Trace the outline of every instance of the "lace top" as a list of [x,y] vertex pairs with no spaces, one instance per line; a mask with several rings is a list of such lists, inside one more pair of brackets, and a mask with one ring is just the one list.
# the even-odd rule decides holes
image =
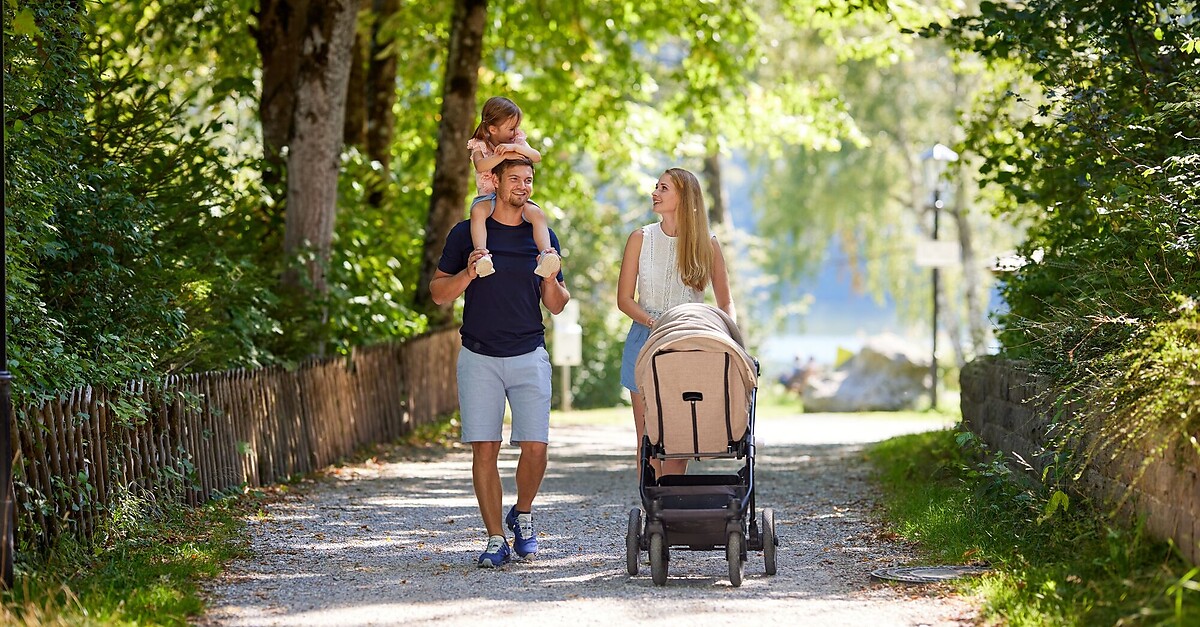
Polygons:
[[639,259],[637,284],[639,304],[651,315],[657,317],[670,308],[681,304],[703,302],[704,296],[703,291],[692,289],[682,282],[677,267],[676,238],[665,234],[660,222],[642,227],[643,239]]
[[[489,170],[481,172],[476,170],[477,195],[483,195],[490,194],[495,192],[497,187],[497,180],[494,174]],[[467,143],[469,154],[479,151],[484,159],[494,155],[494,150],[489,146],[487,142],[479,139],[471,138]],[[522,131],[518,130],[515,135],[511,143],[519,144],[523,143],[527,144],[527,135]]]

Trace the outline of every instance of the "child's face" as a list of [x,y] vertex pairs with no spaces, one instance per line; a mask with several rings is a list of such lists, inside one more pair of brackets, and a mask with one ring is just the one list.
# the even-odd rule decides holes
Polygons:
[[512,117],[498,125],[489,126],[489,133],[494,144],[499,144],[510,143],[514,140],[519,129],[520,120],[516,117]]

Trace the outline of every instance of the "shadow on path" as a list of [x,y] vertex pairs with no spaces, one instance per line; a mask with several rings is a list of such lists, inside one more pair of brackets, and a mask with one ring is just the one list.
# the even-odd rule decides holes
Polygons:
[[[936,423],[884,427],[841,418],[800,417],[763,421],[759,432],[766,440],[758,456],[757,506],[774,508],[780,541],[777,576],[765,576],[761,552],[750,552],[742,588],[729,585],[724,551],[699,552],[672,550],[668,585],[653,586],[644,552],[639,576],[626,574],[624,540],[629,509],[640,506],[635,480],[631,428],[563,426],[553,429],[550,466],[534,509],[542,550],[534,561],[518,561],[496,571],[475,567],[484,536],[470,482],[470,453],[462,450],[431,461],[362,464],[333,471],[330,478],[271,508],[268,519],[252,523],[254,561],[237,563],[215,587],[206,625],[474,625],[491,618],[510,617],[526,625],[662,623],[675,625],[742,624],[752,615],[755,624],[967,625],[973,612],[961,599],[926,594],[926,589],[895,587],[869,582],[868,573],[877,567],[904,564],[910,555],[870,518],[874,497],[861,456],[862,440],[942,426]],[[508,506],[512,501],[517,450],[506,446],[501,457]]]

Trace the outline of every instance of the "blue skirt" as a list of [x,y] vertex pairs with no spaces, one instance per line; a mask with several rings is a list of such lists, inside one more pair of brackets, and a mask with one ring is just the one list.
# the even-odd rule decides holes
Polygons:
[[647,340],[650,333],[650,328],[640,323],[634,322],[631,326],[626,339],[623,354],[620,378],[622,386],[634,393],[638,393],[639,389],[635,380],[635,368],[637,357]]

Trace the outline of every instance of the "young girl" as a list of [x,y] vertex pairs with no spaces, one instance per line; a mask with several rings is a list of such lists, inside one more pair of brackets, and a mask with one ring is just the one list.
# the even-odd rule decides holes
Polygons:
[[[660,216],[659,221],[633,231],[626,243],[618,280],[617,301],[618,309],[633,320],[626,339],[620,376],[622,385],[630,391],[639,447],[644,433],[645,400],[636,383],[634,370],[637,356],[660,315],[678,304],[704,302],[706,289],[711,288],[717,307],[736,320],[726,266],[719,243],[709,232],[707,215],[701,187],[693,173],[680,168],[670,168],[659,178],[651,195],[653,212]],[[686,471],[687,460],[650,461],[657,475],[680,474]]]
[[[496,96],[488,99],[482,108],[481,120],[467,146],[476,171],[477,196],[472,202],[470,210],[470,231],[474,248],[487,250],[486,220],[491,215],[492,203],[479,201],[485,196],[496,192],[497,182],[492,169],[505,159],[523,156],[536,163],[541,159],[540,153],[528,145],[525,133],[518,129],[522,119],[522,111],[512,100]],[[551,244],[546,216],[543,210],[530,200],[522,217],[532,225],[534,240],[541,252],[535,272],[538,276],[547,277],[557,274],[561,265],[561,259]],[[490,254],[480,257],[475,268],[479,277],[487,276],[495,272]]]

